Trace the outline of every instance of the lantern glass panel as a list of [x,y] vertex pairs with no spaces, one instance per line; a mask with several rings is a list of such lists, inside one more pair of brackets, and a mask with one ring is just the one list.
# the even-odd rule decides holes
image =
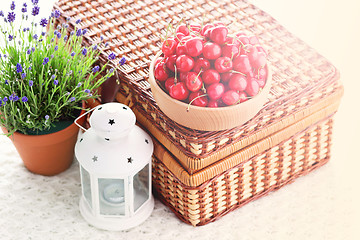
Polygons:
[[100,214],[105,215],[125,215],[125,198],[124,179],[112,179],[100,178],[98,180],[99,196],[99,200]]
[[134,192],[134,211],[135,211],[143,205],[149,198],[149,165],[148,163],[145,167],[134,176],[133,184]]
[[92,203],[91,190],[91,186],[90,175],[81,165],[81,173],[82,187],[82,191],[84,196],[91,208],[92,208]]

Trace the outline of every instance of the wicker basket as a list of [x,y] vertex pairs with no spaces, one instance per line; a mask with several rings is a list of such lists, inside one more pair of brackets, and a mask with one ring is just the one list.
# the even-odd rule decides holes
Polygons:
[[[64,17],[77,17],[71,21],[70,26],[76,19],[81,18],[80,28],[89,28],[86,44],[98,43],[104,60],[112,51],[127,58],[127,64],[116,67],[120,77],[120,90],[116,99],[132,107],[140,124],[144,126],[154,137],[156,147],[154,156],[153,183],[159,197],[185,222],[195,225],[205,224],[246,203],[282,186],[298,177],[326,163],[329,159],[331,138],[332,116],[338,107],[343,91],[337,70],[323,57],[276,22],[272,17],[245,1],[226,0],[222,1],[210,0],[144,1],[130,0],[126,1],[112,0],[97,1],[85,0],[76,1],[60,0],[55,7],[62,12]],[[258,36],[262,44],[269,52],[268,60],[272,67],[272,86],[266,104],[256,116],[243,125],[229,130],[207,132],[190,129],[177,124],[161,112],[153,98],[148,80],[149,64],[159,50],[160,42],[159,33],[163,33],[170,21],[178,22],[181,18],[205,23],[218,20],[230,25],[230,31],[244,29]],[[101,36],[110,43],[107,47],[99,41]]]

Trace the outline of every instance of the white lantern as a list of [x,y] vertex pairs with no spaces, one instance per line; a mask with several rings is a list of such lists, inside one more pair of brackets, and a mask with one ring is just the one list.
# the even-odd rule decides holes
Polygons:
[[80,165],[80,170],[82,190],[82,196],[80,200],[80,211],[83,217],[92,225],[99,228],[109,230],[124,230],[138,225],[150,216],[154,206],[154,201],[151,191],[151,158],[153,151],[153,144],[149,135],[139,127],[135,125],[136,117],[130,108],[125,105],[118,103],[108,103],[94,107],[90,120],[90,128],[86,130],[80,126],[85,132],[79,136],[75,148],[75,155]]

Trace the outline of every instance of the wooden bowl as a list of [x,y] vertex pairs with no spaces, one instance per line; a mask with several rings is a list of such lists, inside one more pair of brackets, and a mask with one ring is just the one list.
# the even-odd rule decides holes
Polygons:
[[155,60],[161,55],[161,51],[155,57],[151,63],[149,71],[149,80],[153,96],[157,104],[164,114],[174,121],[186,127],[198,130],[207,131],[216,131],[230,129],[244,124],[256,115],[261,109],[263,105],[267,100],[267,96],[271,87],[271,72],[269,66],[266,66],[268,74],[265,86],[259,94],[245,102],[236,105],[216,108],[200,107],[188,104],[172,98],[159,86],[155,79],[154,74]]

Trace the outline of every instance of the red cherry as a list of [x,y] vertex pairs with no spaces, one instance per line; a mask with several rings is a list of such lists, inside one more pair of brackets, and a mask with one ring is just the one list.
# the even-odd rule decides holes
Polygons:
[[247,54],[251,63],[253,63],[257,60],[259,56],[257,48],[253,46],[251,46],[247,49],[249,50],[248,54]]
[[165,62],[167,68],[173,72],[175,72],[175,64],[177,56],[176,55],[172,55],[168,57]]
[[210,39],[216,43],[221,44],[225,43],[228,32],[228,28],[222,25],[219,25],[211,29],[210,35]]
[[222,73],[227,72],[231,70],[233,66],[233,64],[230,58],[228,57],[221,57],[217,59],[216,60],[214,65],[216,69],[219,73]]
[[229,43],[231,44],[227,44],[222,47],[222,56],[223,56],[231,58],[237,57],[239,54],[239,47],[237,45],[233,44]]
[[193,70],[194,72],[199,73],[201,69],[202,71],[202,73],[208,69],[209,69],[211,65],[210,66],[210,62],[206,59],[201,57],[197,59],[194,65]]
[[203,50],[203,56],[207,59],[211,59],[211,60],[219,58],[221,55],[221,48],[218,44],[209,42],[205,44]]
[[176,62],[176,66],[178,71],[183,72],[188,72],[193,68],[194,64],[194,59],[186,55],[181,55],[177,57]]
[[246,33],[241,31],[239,33],[238,31],[235,35],[237,36],[235,37],[246,36]]
[[183,55],[187,54],[185,45],[183,43],[179,43],[176,48],[176,54],[177,56],[182,55]]
[[264,68],[262,68],[258,70],[257,79],[266,79],[267,75],[267,70]]
[[175,34],[175,41],[179,42],[178,43],[186,36],[181,32],[179,32]]
[[164,58],[165,57],[160,57],[156,59],[155,62],[154,66],[155,66],[159,63],[165,61]]
[[168,74],[166,70],[166,67],[164,62],[161,62],[157,64],[155,68],[154,73],[155,78],[159,81],[164,81],[168,78]]
[[240,98],[239,94],[236,91],[232,90],[228,90],[230,91],[226,91],[222,96],[222,101],[227,105],[233,105],[239,102]]
[[237,36],[237,40],[240,41],[241,46],[244,46],[250,44],[250,42],[249,38],[245,35],[239,35],[241,36]]
[[260,52],[259,54],[258,52],[258,57],[253,63],[253,65],[256,69],[265,67],[266,63],[266,57],[264,53]]
[[169,90],[169,93],[172,98],[179,100],[183,100],[187,99],[188,95],[189,95],[189,91],[188,90],[183,82],[179,82],[179,83],[172,85]]
[[198,92],[194,92],[190,93],[189,98],[189,103],[190,101],[192,106],[193,105],[201,107],[205,107],[207,106],[209,101],[208,100],[207,96],[201,96],[205,94],[201,91],[196,91]]
[[189,72],[187,75],[185,83],[186,83],[186,86],[190,91],[195,92],[201,89],[201,88],[203,84],[202,80],[198,74],[194,72]]
[[169,91],[171,86],[174,85],[174,80],[176,80],[172,77],[170,78],[168,78],[165,82],[165,84],[164,84],[167,91]]
[[239,92],[239,99],[240,103],[244,102],[248,100],[248,97],[245,92]]
[[215,100],[220,99],[222,96],[225,90],[225,88],[223,84],[221,83],[215,83],[207,87],[207,93],[210,99]]
[[218,26],[225,26],[225,24],[223,22],[219,21],[214,21],[213,24],[215,27]]
[[232,76],[234,76],[234,73],[230,72],[226,72],[221,74],[220,73],[221,79],[221,81],[224,82],[224,83],[229,81]]
[[206,24],[202,29],[200,33],[202,36],[206,36],[205,35],[206,30],[210,29],[214,27],[212,24]]
[[199,38],[194,38],[187,41],[186,41],[185,45],[187,54],[193,57],[199,56],[202,53],[203,49],[203,44],[201,39]]
[[231,77],[229,81],[229,85],[230,89],[237,91],[244,91],[246,89],[247,85],[247,81],[246,77],[240,74],[235,74],[235,75]]
[[174,54],[176,49],[177,43],[174,39],[170,38],[167,39],[163,42],[162,47],[161,49],[165,56],[169,56]]
[[250,62],[250,61],[247,55],[241,55],[237,57],[233,60],[233,69],[237,71],[245,74],[251,72],[252,68]]
[[179,80],[181,82],[185,82],[187,77],[188,72],[180,72],[179,77],[178,81]]
[[202,79],[204,83],[209,85],[215,83],[219,83],[220,81],[220,75],[216,70],[212,69],[209,69],[205,71],[202,75]]
[[207,107],[215,108],[219,107],[218,101],[216,100],[209,100]]
[[191,23],[189,27],[192,32],[196,32],[199,33],[201,32],[201,25],[198,23]]
[[180,32],[184,34],[186,36],[190,35],[189,34],[189,30],[188,28],[185,24],[181,24],[177,27],[176,31],[177,33]]
[[250,78],[252,79],[248,80],[247,86],[245,90],[248,95],[251,96],[256,96],[259,92],[260,88],[258,83],[255,78]]

